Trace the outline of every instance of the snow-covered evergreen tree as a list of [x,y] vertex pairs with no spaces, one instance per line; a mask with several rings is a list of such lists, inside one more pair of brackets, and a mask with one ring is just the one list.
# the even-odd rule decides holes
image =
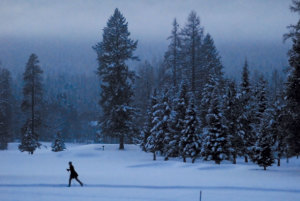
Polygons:
[[141,131],[141,145],[140,145],[143,151],[147,151],[147,146],[146,148],[147,142],[147,140],[151,133],[152,132],[150,132],[153,125],[152,124],[152,116],[151,109],[152,105],[150,105],[148,110],[147,113],[146,120],[144,124],[143,129]]
[[252,99],[252,92],[249,79],[249,75],[248,64],[247,59],[243,67],[242,76],[242,82],[240,87],[240,91],[238,95],[240,108],[240,111],[237,123],[238,127],[238,132],[240,136],[243,140],[243,145],[241,145],[243,148],[243,154],[245,158],[245,162],[248,162],[248,158],[251,154],[254,145],[256,141],[255,134],[253,131],[253,124],[252,120],[253,116],[253,103],[251,99]]
[[267,92],[267,82],[263,76],[264,75],[260,75],[257,83],[254,89],[254,96],[255,100],[253,103],[255,106],[254,110],[256,123],[260,125],[260,123],[263,119],[264,115],[264,113],[268,107]]
[[55,152],[59,152],[65,150],[66,148],[65,144],[60,132],[57,132],[54,140],[52,143],[51,148],[52,146],[52,151]]
[[274,162],[273,152],[272,147],[272,136],[270,133],[270,121],[268,117],[266,117],[261,123],[260,127],[257,140],[253,149],[252,160],[260,166],[264,167],[264,169],[265,171],[267,167],[272,165]]
[[228,151],[229,151],[228,155],[230,155],[230,158],[233,162],[233,164],[236,164],[236,161],[237,157],[242,155],[242,150],[241,146],[243,143],[241,137],[238,135],[237,122],[239,115],[239,110],[240,108],[238,102],[236,85],[234,81],[228,80],[227,83],[226,92],[223,98],[224,103],[223,107],[224,113],[224,118],[225,116],[224,122],[226,129],[228,144]]
[[0,150],[7,149],[8,142],[11,136],[10,135],[12,128],[11,122],[12,118],[12,108],[11,101],[12,97],[11,86],[11,78],[10,73],[7,69],[3,68],[0,68]]
[[161,152],[161,154],[165,156],[165,160],[168,160],[169,156],[168,154],[169,150],[169,146],[168,146],[170,142],[173,138],[173,133],[171,132],[169,127],[171,119],[171,108],[168,96],[169,96],[168,92],[166,90],[164,94],[163,93],[162,104],[162,112],[161,127],[164,139],[163,140],[163,149]]
[[29,120],[27,120],[27,121],[22,128],[21,131],[22,134],[21,143],[18,148],[19,148],[19,150],[23,152],[23,151],[27,151],[29,154],[33,154],[34,151],[39,147],[40,147],[40,143],[38,142],[38,138],[37,134],[32,132],[32,122]]
[[163,114],[161,101],[158,96],[156,90],[154,90],[151,102],[152,107],[151,108],[151,120],[150,134],[147,140],[146,146],[146,150],[153,153],[153,160],[156,160],[156,154],[158,151],[162,152],[164,147],[163,141],[164,139],[164,134],[162,128],[162,120]]
[[255,157],[257,156],[253,156],[252,150],[255,148],[253,144],[251,148],[251,145],[259,140],[258,138],[262,135],[261,132],[264,132],[260,129],[267,129],[262,127],[263,122],[266,121],[270,120],[271,117],[269,115],[272,113],[266,111],[268,108],[267,91],[266,86],[267,88],[267,83],[263,76],[261,74],[255,84],[253,91],[253,98],[251,102],[249,102],[251,111],[252,111],[252,116],[251,120],[252,124],[252,130],[253,134],[251,138],[252,142],[248,142],[248,149],[249,153],[248,154],[250,158]]
[[[289,52],[289,65],[290,67],[287,82],[286,96],[287,98],[287,107],[289,111],[291,121],[288,127],[289,132],[289,136],[287,138],[289,145],[289,155],[297,154],[297,157],[300,153],[300,131],[299,133],[300,127],[300,18],[296,25],[290,25],[289,28],[290,29],[289,33],[284,35],[285,39],[291,38],[293,45]],[[300,14],[300,0],[292,0],[293,4],[291,7],[291,11]]]
[[210,101],[210,105],[206,117],[206,121],[207,125],[203,130],[203,138],[202,143],[201,154],[205,160],[213,160],[216,164],[220,164],[220,162],[228,157],[228,150],[227,145],[228,145],[227,141],[226,130],[224,123],[224,119],[223,114],[221,110],[221,104],[219,92],[217,86],[213,91],[211,95]]
[[[219,80],[215,74],[211,73],[210,73],[208,78],[208,82],[205,85],[201,95],[201,99],[199,113],[200,113],[199,115],[201,122],[202,129],[203,128],[207,126],[206,116],[208,113],[209,108],[211,103],[212,98],[212,94],[215,89],[220,87],[219,82]],[[218,91],[219,93],[219,90]]]
[[109,19],[106,26],[103,30],[103,40],[97,44],[94,48],[96,50],[98,57],[99,65],[97,73],[101,80],[101,97],[100,104],[102,108],[103,114],[101,121],[101,129],[104,134],[116,136],[120,138],[120,144],[119,149],[124,149],[124,137],[130,137],[135,131],[135,125],[133,124],[133,120],[135,113],[135,109],[132,105],[133,93],[132,84],[136,74],[127,67],[127,61],[137,59],[133,54],[133,52],[137,47],[137,42],[129,38],[130,34],[128,30],[128,24],[125,18],[118,9],[115,9],[114,14]]
[[179,147],[180,139],[181,141],[182,132],[185,128],[185,118],[188,105],[189,101],[187,85],[186,82],[182,81],[180,85],[180,90],[178,94],[178,96],[175,100],[174,109],[171,113],[169,129],[172,134],[171,135],[172,137],[169,142],[166,146],[168,147],[167,150],[168,150],[166,154],[171,157],[178,157],[183,151],[183,147]]
[[179,146],[180,146],[180,150],[182,150],[181,155],[183,159],[183,162],[186,162],[186,158],[190,158],[192,159],[192,163],[194,163],[199,154],[201,148],[201,144],[199,135],[198,130],[199,122],[198,122],[196,113],[194,100],[193,96],[191,96],[188,105],[188,109],[187,107],[184,123],[184,129],[182,130],[182,134]]
[[41,114],[43,98],[42,79],[42,74],[43,72],[40,67],[38,63],[39,63],[38,58],[35,54],[31,54],[31,55],[26,65],[25,71],[23,75],[24,83],[23,92],[24,98],[21,107],[26,116],[27,120],[22,129],[21,143],[19,147],[20,151],[28,151],[31,155],[36,148],[40,146],[38,141],[39,137],[38,131],[41,126]]
[[274,157],[277,159],[277,166],[280,166],[280,161],[282,157],[286,154],[287,149],[286,136],[288,136],[288,128],[287,130],[289,120],[288,119],[289,116],[287,115],[286,106],[283,100],[278,98],[271,106],[270,109],[270,123],[269,127],[270,127],[269,131],[272,136]]
[[201,94],[202,92],[203,87],[204,89],[205,84],[209,82],[209,74],[212,74],[217,77],[220,83],[224,82],[223,81],[223,65],[222,65],[220,56],[215,46],[214,41],[210,34],[208,32],[204,38],[199,53],[199,57],[198,57],[201,68],[196,72],[198,72],[197,76],[199,77],[197,81],[197,89]]

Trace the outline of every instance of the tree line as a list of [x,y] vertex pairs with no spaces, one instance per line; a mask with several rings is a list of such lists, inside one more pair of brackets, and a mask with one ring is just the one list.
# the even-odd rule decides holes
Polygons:
[[[153,159],[156,160],[156,154],[160,154],[167,160],[171,157],[181,157],[185,163],[187,158],[191,158],[193,163],[198,157],[207,160],[212,160],[219,164],[222,160],[232,160],[235,164],[237,157],[243,156],[247,163],[249,159],[265,168],[274,163],[275,158],[279,166],[281,157],[289,157],[299,154],[299,136],[297,132],[298,118],[297,107],[299,103],[294,91],[299,84],[297,77],[291,80],[291,76],[296,73],[297,57],[292,58],[296,51],[297,33],[292,36],[294,44],[290,54],[288,79],[284,82],[277,70],[273,72],[271,85],[263,74],[257,73],[251,78],[247,59],[242,69],[241,81],[237,82],[224,76],[222,63],[212,37],[209,33],[205,34],[204,29],[200,23],[200,19],[195,12],[191,12],[184,27],[180,28],[175,18],[169,39],[170,43],[163,59],[156,68],[146,61],[134,72],[129,69],[126,61],[137,59],[133,53],[137,46],[137,41],[131,40],[126,20],[117,8],[108,21],[103,33],[103,40],[97,44],[94,48],[98,54],[99,67],[98,74],[101,80],[101,99],[100,104],[104,112],[100,121],[101,132],[105,135],[114,135],[120,138],[120,149],[124,149],[124,139],[140,141],[143,151],[153,152]],[[291,27],[291,34],[296,28]],[[299,4],[295,4],[293,8]]]
[[[299,93],[299,34],[299,25],[290,25],[290,33],[284,35],[286,39],[291,37],[293,44],[292,48],[289,52],[289,64],[287,80],[282,79],[277,71],[273,72],[271,85],[263,74],[257,73],[251,79],[247,59],[243,67],[240,82],[223,77],[223,68],[220,58],[212,38],[209,34],[204,35],[203,29],[200,25],[200,21],[195,12],[191,12],[185,26],[180,30],[175,19],[170,38],[170,43],[163,62],[164,74],[164,81],[158,86],[152,85],[152,94],[144,111],[143,115],[145,120],[141,134],[142,141],[141,146],[144,151],[153,152],[153,159],[156,160],[156,153],[162,155],[167,161],[169,157],[181,157],[185,163],[188,157],[193,163],[196,159],[213,160],[218,164],[223,160],[230,160],[236,163],[237,157],[244,157],[247,163],[249,159],[265,169],[277,160],[277,165],[280,166],[280,159],[284,157],[288,158],[300,154],[299,117],[300,100]],[[300,5],[299,1],[293,1],[292,11],[299,12]],[[145,75],[142,84],[149,83],[149,75]]]

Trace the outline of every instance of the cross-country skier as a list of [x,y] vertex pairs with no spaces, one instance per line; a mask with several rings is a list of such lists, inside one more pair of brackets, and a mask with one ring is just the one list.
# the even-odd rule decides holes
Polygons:
[[78,179],[78,175],[74,168],[74,165],[73,167],[71,160],[69,163],[69,169],[66,170],[69,171],[70,171],[69,184],[68,186],[70,187],[71,185],[71,180],[74,179],[78,182],[79,182],[80,185],[83,186],[83,183]]

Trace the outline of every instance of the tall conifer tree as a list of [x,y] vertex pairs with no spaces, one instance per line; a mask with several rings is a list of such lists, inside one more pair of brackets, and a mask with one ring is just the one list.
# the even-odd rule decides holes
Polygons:
[[150,130],[150,134],[147,140],[146,146],[146,150],[152,152],[153,154],[153,160],[156,160],[156,153],[158,152],[162,153],[164,148],[164,140],[165,136],[162,127],[163,129],[163,115],[164,117],[163,108],[162,99],[158,97],[156,90],[155,89],[152,98],[151,117],[151,121],[152,119]]
[[232,81],[228,80],[226,90],[225,97],[223,98],[224,102],[224,109],[223,107],[225,120],[224,123],[226,128],[228,143],[228,149],[230,157],[231,160],[232,158],[233,164],[236,164],[236,161],[237,157],[242,155],[242,149],[241,145],[243,145],[242,139],[241,138],[238,134],[237,124],[237,120],[239,116],[239,106],[238,102],[236,85],[234,81]]
[[138,58],[132,54],[137,47],[137,41],[130,39],[130,33],[128,30],[128,24],[125,18],[117,8],[116,8],[113,15],[109,19],[106,26],[103,30],[103,37],[102,42],[99,42],[94,48],[98,55],[99,66],[97,73],[101,80],[101,98],[100,103],[103,113],[101,121],[101,129],[103,134],[119,136],[120,142],[119,149],[124,149],[124,138],[129,136],[135,132],[135,128],[133,121],[135,110],[132,105],[133,92],[132,85],[136,74],[128,68],[127,61],[130,60],[134,60]]
[[[290,32],[284,35],[284,40],[291,38],[293,44],[288,54],[289,56],[289,64],[290,68],[289,75],[287,81],[287,87],[286,91],[287,99],[287,107],[289,108],[290,118],[292,120],[288,128],[289,132],[288,140],[289,146],[289,155],[295,154],[298,156],[300,153],[300,131],[299,133],[300,127],[300,18],[297,24],[289,26]],[[293,4],[291,7],[291,11],[300,14],[300,0],[292,0]]]
[[201,46],[201,45],[203,38],[203,29],[200,24],[200,19],[197,15],[196,12],[192,11],[189,15],[188,17],[188,21],[184,28],[183,28],[181,32],[182,38],[182,51],[181,51],[183,62],[183,74],[185,75],[185,79],[187,79],[190,86],[190,89],[194,94],[196,91],[197,80],[200,78],[198,73],[200,69],[199,58],[199,53]]
[[243,154],[245,158],[245,162],[248,162],[248,158],[251,154],[252,147],[254,146],[255,142],[255,141],[252,124],[252,109],[253,109],[251,104],[252,92],[250,84],[249,75],[248,63],[246,59],[244,66],[243,65],[242,78],[242,82],[240,88],[239,99],[240,111],[238,121],[238,130],[239,134],[243,140]]
[[215,46],[214,41],[210,34],[207,34],[204,38],[199,53],[198,60],[199,58],[200,67],[197,71],[198,80],[197,81],[197,91],[203,92],[202,91],[202,90],[207,82],[209,81],[209,74],[212,74],[217,77],[220,83],[220,85],[223,81],[223,67],[221,63],[221,58]]
[[207,124],[203,132],[203,139],[202,143],[201,154],[204,158],[206,160],[211,160],[215,161],[216,164],[220,164],[221,161],[227,158],[228,158],[228,152],[229,154],[227,147],[228,143],[227,142],[226,129],[224,125],[223,115],[221,109],[220,98],[217,86],[213,91],[210,98],[210,103],[207,115],[206,116],[206,122]]
[[3,68],[0,68],[0,149],[7,149],[7,145],[10,138],[11,138],[10,134],[12,130],[11,125],[12,111],[11,98],[12,94],[11,89],[11,78],[10,73],[7,69]]
[[194,163],[199,154],[201,148],[201,144],[199,135],[198,131],[199,121],[198,123],[195,107],[194,98],[192,95],[189,100],[188,106],[186,112],[184,123],[184,129],[183,129],[181,134],[182,134],[180,143],[181,151],[182,149],[181,155],[183,159],[184,163],[185,162],[187,157],[192,159],[192,163]]
[[29,152],[32,155],[36,148],[40,146],[40,143],[38,142],[39,136],[39,132],[42,124],[41,121],[41,115],[43,100],[42,76],[43,71],[40,69],[38,57],[34,54],[31,54],[31,55],[26,65],[25,71],[23,75],[24,83],[23,92],[24,98],[21,107],[26,116],[27,119],[22,129],[22,136],[21,143],[19,147],[20,150]]
[[183,147],[180,147],[179,145],[182,135],[182,133],[185,128],[185,120],[187,108],[189,103],[189,99],[187,85],[184,81],[182,81],[180,86],[180,90],[177,97],[174,102],[175,102],[174,106],[173,113],[171,116],[170,123],[170,128],[171,136],[172,136],[169,142],[166,146],[168,147],[167,150],[168,150],[167,155],[171,157],[176,157],[180,155],[183,151]]
[[179,26],[176,19],[174,19],[173,24],[172,23],[173,27],[171,34],[168,38],[170,41],[167,52],[165,54],[165,61],[164,61],[167,66],[168,69],[171,69],[172,73],[172,78],[174,88],[175,87],[177,87],[179,80],[180,82],[182,72],[181,71],[181,59],[183,58],[180,58],[181,46],[181,37],[179,34]]

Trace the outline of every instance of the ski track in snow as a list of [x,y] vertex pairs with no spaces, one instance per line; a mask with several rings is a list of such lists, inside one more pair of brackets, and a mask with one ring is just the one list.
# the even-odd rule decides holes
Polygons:
[[[140,185],[121,185],[99,184],[87,184],[89,185],[84,185],[84,187],[78,186],[72,186],[71,188],[77,187],[80,188],[117,188],[144,189],[155,189],[159,190],[168,189],[172,189],[177,190],[175,189],[186,190],[226,190],[231,191],[229,190],[248,191],[253,191],[274,192],[278,192],[295,193],[299,193],[300,195],[300,189],[290,189],[268,188],[259,188],[253,187],[231,186],[162,186]],[[66,184],[50,184],[42,183],[40,184],[0,184],[0,188],[10,187],[23,188],[33,187],[38,188],[57,188],[66,187]]]

